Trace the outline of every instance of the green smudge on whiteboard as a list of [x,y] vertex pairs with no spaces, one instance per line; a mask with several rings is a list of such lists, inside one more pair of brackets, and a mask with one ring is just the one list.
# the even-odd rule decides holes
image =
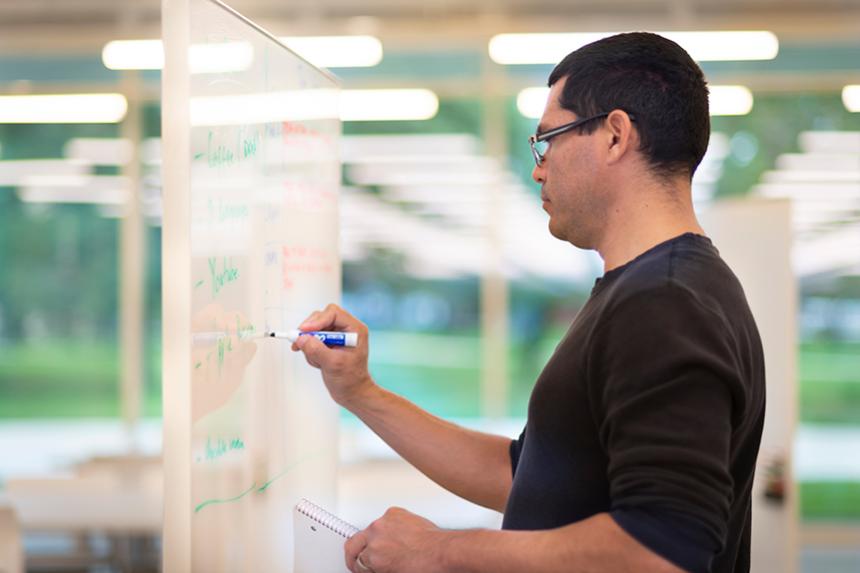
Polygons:
[[267,481],[257,488],[256,481],[247,489],[235,496],[228,498],[216,498],[203,501],[195,506],[194,512],[197,513],[206,507],[212,505],[230,503],[239,501],[253,491],[257,493],[263,493],[275,482],[279,480],[298,467],[307,462],[321,456],[325,452],[318,452],[301,458]]
[[220,504],[234,502],[240,500],[248,494],[255,490],[256,486],[256,482],[246,490],[238,495],[231,498],[221,499],[213,499],[207,500],[195,506],[194,511],[196,513],[200,511],[204,508],[210,505]]

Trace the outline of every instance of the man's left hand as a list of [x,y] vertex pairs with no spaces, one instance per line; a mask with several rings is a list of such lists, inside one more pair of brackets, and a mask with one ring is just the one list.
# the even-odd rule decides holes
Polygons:
[[443,531],[430,521],[401,508],[390,508],[382,517],[375,521],[366,529],[354,535],[345,543],[345,558],[348,569],[354,573],[438,573],[444,570],[443,556],[445,541],[450,532]]

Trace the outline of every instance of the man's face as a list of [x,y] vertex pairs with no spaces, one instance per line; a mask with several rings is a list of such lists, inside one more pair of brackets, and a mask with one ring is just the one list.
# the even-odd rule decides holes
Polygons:
[[[606,210],[606,198],[601,195],[600,168],[596,155],[595,138],[599,131],[587,136],[577,129],[552,138],[541,165],[534,168],[532,175],[534,180],[541,184],[541,196],[544,208],[550,216],[549,229],[552,235],[582,248],[590,249],[595,247]],[[538,132],[543,132],[579,119],[576,114],[561,107],[559,99],[567,78],[563,78],[551,87],[547,105],[539,123]]]

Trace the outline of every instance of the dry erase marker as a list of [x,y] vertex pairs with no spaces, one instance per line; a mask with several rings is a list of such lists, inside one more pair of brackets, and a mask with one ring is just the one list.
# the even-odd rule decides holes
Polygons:
[[292,330],[285,332],[281,332],[273,331],[269,332],[264,336],[275,338],[283,338],[295,342],[301,336],[306,335],[310,335],[315,337],[328,346],[342,346],[353,347],[357,346],[358,334],[354,332],[311,331],[304,332],[297,330]]

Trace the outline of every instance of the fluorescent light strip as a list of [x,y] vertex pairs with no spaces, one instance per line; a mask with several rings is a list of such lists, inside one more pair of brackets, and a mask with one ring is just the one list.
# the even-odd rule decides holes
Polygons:
[[[364,35],[348,36],[285,37],[280,39],[290,48],[316,66],[327,67],[368,67],[377,65],[383,58],[382,43],[377,37]],[[191,46],[190,57],[191,73],[197,74],[234,72],[249,69],[253,61],[254,53],[252,44],[245,42],[233,42],[224,44],[196,44]],[[164,48],[161,40],[122,40],[107,43],[102,50],[102,61],[107,68],[115,70],[158,70],[164,67]]]
[[[753,106],[753,96],[749,89],[744,86],[709,86],[710,95],[709,99],[710,115],[714,116],[735,115],[744,115],[749,113]],[[535,119],[540,118],[543,113],[549,92],[549,88],[543,87],[531,87],[521,90],[517,97],[517,106],[520,113],[526,117]]]
[[846,85],[842,91],[842,100],[845,106],[848,111],[856,113],[860,112],[860,85]]
[[306,89],[291,91],[191,98],[190,107],[191,124],[195,126],[258,124],[286,121],[297,121],[333,118],[337,115],[338,95],[340,96],[340,118],[344,121],[428,120],[435,116],[438,110],[438,98],[433,91],[420,89],[343,90],[339,93],[332,89]]
[[33,174],[22,178],[20,185],[24,188],[36,188],[44,190],[55,190],[59,192],[70,189],[78,189],[91,192],[98,192],[119,190],[127,190],[131,188],[131,183],[128,177],[112,175],[66,175],[44,174]]
[[752,110],[754,102],[753,96],[750,90],[744,86],[719,86],[713,85],[708,87],[710,92],[709,101],[710,116],[733,116],[746,115]]
[[262,124],[289,121],[300,121],[336,118],[338,106],[338,92],[334,89],[306,89],[302,90],[196,97],[190,99],[190,117],[192,126]]
[[35,174],[51,173],[55,175],[82,176],[90,173],[93,165],[87,161],[63,159],[35,159],[31,160],[10,160],[0,161],[0,186],[20,186],[26,178]]
[[860,171],[860,156],[855,152],[837,152],[784,153],[778,156],[775,163],[778,170],[785,171],[822,171],[855,173]]
[[191,74],[214,74],[240,72],[250,69],[254,60],[254,48],[249,42],[229,42],[214,44],[196,44],[191,46],[189,53],[189,65]]
[[[253,46],[247,42],[230,42],[213,44],[193,44],[189,52],[189,66],[192,74],[208,74],[238,72],[250,69],[254,59]],[[115,70],[158,70],[164,67],[164,48],[161,40],[133,40],[131,41],[112,41],[105,45],[102,52],[102,61],[107,68]]]
[[[700,61],[724,61],[769,60],[774,59],[778,52],[779,44],[776,35],[768,31],[691,31],[689,32],[655,32],[676,42],[686,49],[693,59]],[[500,64],[556,64],[572,51],[588,44],[616,33],[617,32],[600,32],[596,33],[567,33],[499,34],[490,39],[488,48],[491,59]]]
[[784,197],[796,200],[814,200],[818,201],[839,200],[860,200],[860,189],[855,183],[836,182],[793,183],[760,183],[753,187],[752,193],[767,197]]
[[524,117],[537,119],[541,117],[546,106],[550,88],[546,87],[531,87],[521,90],[517,96],[517,108]]
[[848,269],[857,267],[857,254],[860,250],[860,225],[843,226],[832,232],[815,239],[796,243],[793,248],[792,253],[793,266],[798,275],[805,276],[841,269]]
[[408,120],[427,120],[433,118],[438,113],[439,101],[435,93],[426,89],[387,89],[369,90],[342,90],[341,95],[341,120],[346,121],[385,121]]
[[383,57],[383,47],[381,42],[377,37],[366,35],[356,35],[354,36],[295,36],[279,38],[283,43],[314,65],[320,67],[334,68],[339,67],[370,67],[378,65]]
[[852,153],[860,155],[860,131],[807,131],[801,133],[799,137],[800,151],[807,153]]
[[164,53],[162,40],[124,40],[108,42],[102,49],[102,61],[107,68],[115,70],[155,70],[162,69],[164,64]]
[[470,155],[459,158],[460,160],[454,161],[444,156],[437,156],[427,155],[423,162],[420,157],[405,161],[368,162],[360,163],[351,162],[346,167],[347,172],[350,176],[374,178],[380,176],[399,174],[425,174],[431,176],[436,175],[441,171],[447,174],[496,174],[504,171],[499,161],[494,158]]
[[683,47],[696,61],[740,61],[773,60],[778,55],[779,43],[777,36],[773,33],[768,31],[693,31],[689,32],[657,32],[674,41]]
[[70,159],[82,160],[95,165],[114,166],[126,165],[131,161],[134,151],[134,147],[131,140],[111,138],[75,138],[68,141],[64,147],[64,156]]
[[104,123],[118,123],[125,117],[128,107],[127,100],[123,95],[114,93],[102,94],[74,94],[11,96],[0,96],[0,124],[19,123],[25,124]]
[[783,170],[767,171],[762,174],[761,179],[763,183],[849,183],[853,182],[860,185],[860,169],[852,171],[806,170]]
[[374,173],[353,173],[350,180],[357,184],[367,186],[373,185],[384,186],[399,186],[403,187],[441,185],[496,186],[506,183],[507,179],[504,174],[482,173],[450,173],[442,171],[435,173],[394,173],[390,174]]
[[74,203],[119,205],[125,203],[128,197],[128,191],[124,189],[110,189],[94,190],[76,187],[56,188],[25,187],[18,190],[19,197],[23,202],[34,203]]
[[355,162],[363,158],[385,156],[434,155],[452,157],[450,156],[477,155],[480,151],[480,145],[477,137],[469,134],[412,134],[390,135],[352,135],[343,137],[341,148],[341,152],[344,162]]

